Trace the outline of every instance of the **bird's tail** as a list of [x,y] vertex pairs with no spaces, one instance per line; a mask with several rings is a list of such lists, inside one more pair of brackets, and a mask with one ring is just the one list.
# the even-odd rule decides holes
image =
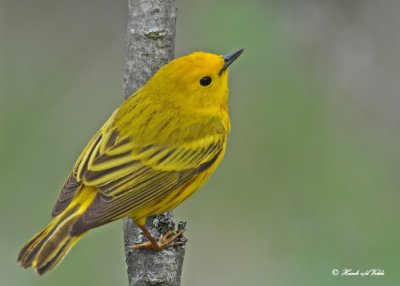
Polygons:
[[[70,230],[74,223],[79,219],[81,215],[86,209],[88,205],[89,201],[79,202],[82,196],[78,196],[64,212],[57,216],[40,232],[27,243],[22,249],[18,257],[18,261],[22,267],[27,268],[31,267],[35,269],[37,273],[41,275],[54,268],[66,255],[80,238],[83,234],[77,235],[71,235]],[[92,200],[92,196],[85,196],[85,199]]]

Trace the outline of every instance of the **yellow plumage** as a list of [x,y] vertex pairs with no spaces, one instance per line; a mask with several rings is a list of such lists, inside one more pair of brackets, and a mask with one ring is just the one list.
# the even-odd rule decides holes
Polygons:
[[113,114],[89,142],[76,162],[72,172],[61,190],[58,200],[53,210],[53,220],[22,249],[18,259],[23,267],[34,267],[39,274],[43,274],[57,265],[85,232],[93,228],[130,215],[140,227],[144,227],[146,217],[173,209],[205,183],[224,155],[226,146],[226,138],[230,128],[227,103],[228,99],[228,74],[227,67],[241,54],[241,50],[226,57],[200,52],[176,59],[163,67],[147,82],[145,86],[128,99]]

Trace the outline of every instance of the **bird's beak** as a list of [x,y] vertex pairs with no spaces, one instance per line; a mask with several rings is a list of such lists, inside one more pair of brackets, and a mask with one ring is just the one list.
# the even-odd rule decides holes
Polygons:
[[243,53],[244,49],[240,49],[240,50],[233,52],[223,56],[224,62],[224,64],[221,70],[220,69],[219,75],[221,75],[239,56]]

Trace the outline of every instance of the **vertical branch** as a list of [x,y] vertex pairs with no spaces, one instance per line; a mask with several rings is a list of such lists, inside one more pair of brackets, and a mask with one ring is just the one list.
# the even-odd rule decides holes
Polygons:
[[[177,8],[176,0],[128,0],[129,12],[126,43],[127,47],[126,56],[126,70],[124,76],[124,82],[125,98],[127,98],[143,85],[160,67],[170,61],[174,56],[176,12]],[[184,246],[170,247],[160,252],[149,250],[134,250],[132,246],[145,240],[144,235],[131,219],[123,219],[125,249],[129,286],[161,285],[174,286],[180,285],[181,272],[184,258]],[[147,225],[151,232],[156,235],[174,227],[172,219],[172,213],[168,213],[158,218],[152,217],[147,220]]]
[[162,66],[174,58],[175,38],[176,15],[177,7],[176,0],[128,0],[129,9],[127,33],[126,43],[127,47],[126,56],[126,70],[124,76],[125,99],[146,83],[149,78]]

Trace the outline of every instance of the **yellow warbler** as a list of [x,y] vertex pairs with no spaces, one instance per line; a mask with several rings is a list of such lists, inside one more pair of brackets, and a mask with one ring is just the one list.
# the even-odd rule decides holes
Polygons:
[[53,219],[48,225],[23,247],[17,260],[24,268],[33,267],[39,275],[49,271],[59,263],[84,233],[93,228],[125,217],[130,216],[143,231],[149,241],[137,247],[150,247],[157,251],[164,248],[182,232],[157,239],[153,237],[145,226],[146,217],[173,209],[205,183],[222,159],[225,151],[230,124],[228,112],[228,66],[243,53],[242,49],[225,56],[221,56],[203,52],[197,52],[176,59],[165,65],[139,90],[125,101],[111,116],[85,147],[75,164],[72,171],[62,189],[52,213]]

